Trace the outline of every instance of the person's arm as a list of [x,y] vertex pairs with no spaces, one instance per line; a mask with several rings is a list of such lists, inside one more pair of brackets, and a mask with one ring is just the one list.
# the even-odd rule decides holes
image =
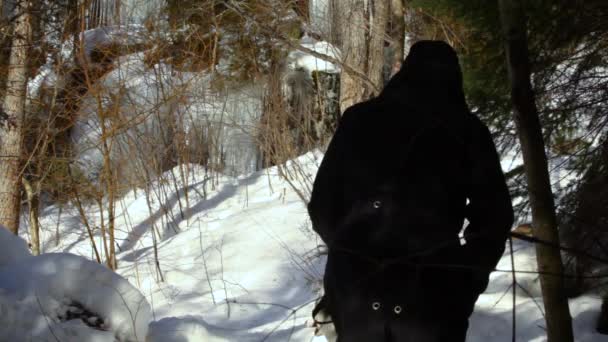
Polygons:
[[491,272],[499,261],[505,249],[505,243],[513,223],[513,210],[510,196],[501,167],[499,157],[488,128],[475,117],[476,122],[468,149],[469,153],[470,173],[468,183],[468,194],[467,217],[470,223],[464,232],[467,243],[465,247],[467,260],[473,266]]
[[317,232],[325,243],[329,245],[332,240],[333,235],[342,216],[343,200],[343,186],[341,182],[343,173],[343,161],[342,156],[347,146],[346,136],[348,133],[346,128],[348,119],[352,114],[348,109],[342,116],[337,129],[328,147],[317,173],[314,183],[310,201],[308,205],[308,212],[312,222],[313,230]]

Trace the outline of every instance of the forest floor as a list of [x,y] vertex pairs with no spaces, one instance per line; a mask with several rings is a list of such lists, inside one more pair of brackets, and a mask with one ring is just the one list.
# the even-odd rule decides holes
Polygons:
[[[311,311],[319,295],[325,259],[319,251],[320,240],[311,229],[304,203],[298,193],[307,193],[321,158],[320,154],[309,153],[284,167],[292,175],[290,183],[280,177],[278,168],[274,167],[239,178],[219,177],[208,178],[205,170],[197,166],[190,166],[186,184],[159,181],[145,189],[128,193],[116,201],[116,236],[118,273],[143,295],[149,306],[141,310],[141,327],[135,329],[137,334],[147,333],[147,341],[323,341],[322,337],[315,337],[309,325]],[[515,304],[512,292],[511,254],[508,248],[492,276],[488,289],[479,299],[472,317],[467,341],[512,341],[513,309],[516,313],[516,341],[546,341],[541,294],[535,268],[534,247],[525,242],[515,241],[513,255],[517,273]],[[43,257],[25,257],[26,260],[49,258],[49,253],[72,253],[94,261],[92,245],[76,207],[52,205],[44,208],[41,221]],[[599,314],[601,301],[598,295],[589,294],[570,301],[576,341],[604,341],[606,337],[595,333],[595,322]],[[63,298],[77,292],[79,301],[93,303],[92,311],[105,300],[111,302],[105,291],[96,291],[96,277],[87,275],[71,281],[73,289],[59,292]],[[57,307],[45,307],[45,300],[27,301],[7,285],[10,265],[0,263],[0,311],[15,310],[10,301],[56,311]],[[78,324],[79,341],[114,341],[110,334],[86,333],[88,327]],[[100,227],[102,216],[95,204],[84,208],[91,226]],[[46,273],[37,288],[67,286],[68,280],[52,282],[55,272]],[[24,323],[21,331],[13,325],[12,334],[34,334],[35,329]],[[33,268],[14,267],[25,283]],[[94,240],[103,257],[102,239],[97,229]],[[22,238],[29,242],[27,222],[22,222]],[[0,315],[3,328],[10,324],[10,315]],[[98,311],[112,316],[113,308],[102,307]],[[1,260],[7,260],[9,251],[4,248]],[[82,270],[97,268],[79,264]],[[55,328],[69,331],[70,325]],[[13,311],[13,319],[19,319],[18,314]],[[12,244],[5,239],[0,245]],[[51,336],[40,332],[36,336]],[[48,290],[49,296],[57,292]]]

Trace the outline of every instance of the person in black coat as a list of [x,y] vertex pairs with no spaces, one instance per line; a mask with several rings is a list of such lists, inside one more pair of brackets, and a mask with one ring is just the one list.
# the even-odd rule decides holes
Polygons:
[[[463,92],[461,71],[456,53],[447,43],[439,41],[422,41],[413,45],[400,70],[377,97],[350,107],[343,114],[316,176],[308,209],[313,227],[328,247],[328,256],[324,280],[323,310],[331,316],[340,342],[365,341],[464,341],[474,303],[487,286],[489,275],[504,252],[505,242],[513,222],[513,209],[497,153],[488,128],[468,109]],[[458,236],[466,222],[464,246]]]

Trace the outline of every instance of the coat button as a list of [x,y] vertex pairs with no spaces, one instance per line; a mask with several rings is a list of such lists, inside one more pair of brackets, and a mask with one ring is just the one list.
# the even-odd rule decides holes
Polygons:
[[378,200],[377,200],[375,201],[374,201],[372,205],[373,205],[373,208],[378,209],[382,206],[382,202]]
[[381,306],[382,305],[378,302],[374,302],[373,304],[372,302],[372,309],[375,311],[379,310]]

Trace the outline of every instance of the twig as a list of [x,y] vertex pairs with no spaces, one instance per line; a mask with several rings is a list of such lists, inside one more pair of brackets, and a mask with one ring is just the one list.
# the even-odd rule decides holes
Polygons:
[[[223,251],[223,245],[224,241],[223,236],[220,242],[220,246],[215,249],[217,249],[220,256],[220,278],[223,284],[225,298],[228,298],[228,293],[226,285],[226,281],[224,279],[224,271],[223,254],[222,249]],[[227,303],[227,308],[228,306],[227,313],[227,318],[230,318],[231,312],[231,308],[228,302]]]
[[50,323],[46,313],[45,313],[41,303],[40,302],[38,295],[36,293],[35,297],[41,313],[42,313],[44,318],[47,323],[49,330],[54,338],[57,342],[61,342],[57,336],[56,336]]
[[518,283],[517,286],[533,301],[543,317],[544,319],[545,315],[545,314],[540,304],[528,290]]
[[203,241],[202,232],[200,226],[200,220],[199,222],[198,228],[199,230],[199,245],[201,250],[201,254],[203,261],[203,265],[205,273],[206,278],[209,286],[213,304],[216,305],[217,303],[214,293],[213,288],[211,281],[205,255],[205,251],[203,245]]
[[494,304],[493,307],[493,308],[497,306],[500,301],[507,295],[513,286],[513,284],[511,284],[503,293]]

